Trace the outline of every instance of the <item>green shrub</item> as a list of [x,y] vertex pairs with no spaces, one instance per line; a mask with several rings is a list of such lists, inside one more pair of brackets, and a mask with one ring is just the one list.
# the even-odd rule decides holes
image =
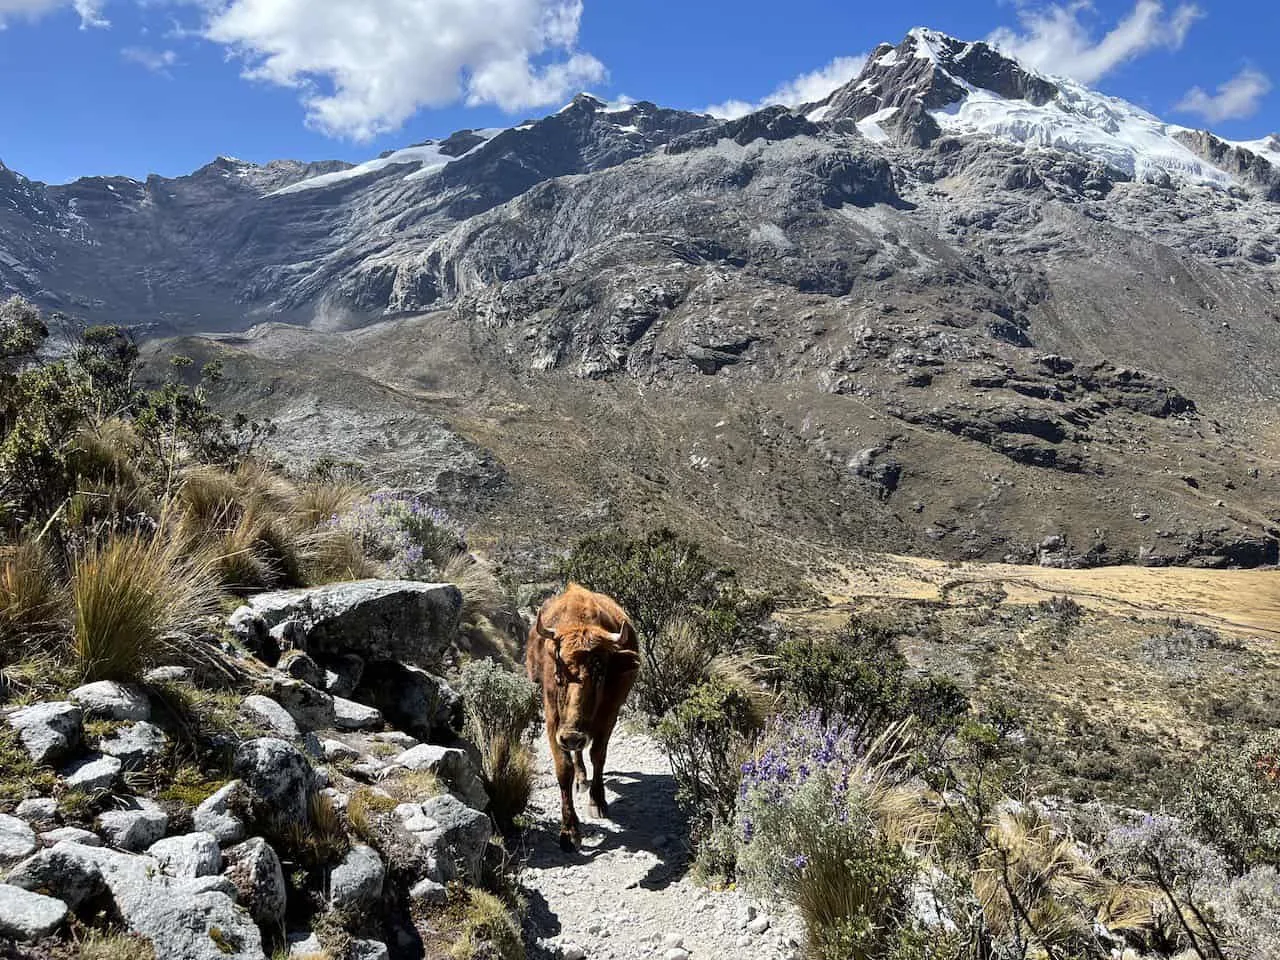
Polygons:
[[462,669],[458,685],[464,701],[467,734],[481,749],[483,774],[490,797],[490,813],[501,829],[510,829],[527,806],[531,794],[535,770],[534,756],[529,746],[529,733],[540,712],[541,699],[537,686],[524,677],[488,659],[467,663]]
[[705,667],[718,657],[742,653],[756,646],[760,627],[772,612],[772,600],[743,590],[732,570],[716,565],[698,545],[665,528],[636,538],[620,530],[593,535],[580,541],[561,565],[560,576],[615,598],[629,614],[640,636],[643,663],[630,699],[654,723],[686,698],[692,688],[705,679]]
[[890,725],[913,715],[926,730],[936,730],[943,734],[951,733],[969,708],[967,699],[952,681],[937,677],[913,678],[908,673],[908,663],[898,649],[895,631],[875,621],[856,616],[836,635],[829,637],[800,637],[784,640],[777,650],[776,673],[783,703],[792,711],[816,710],[824,721],[840,716],[860,731],[865,747]]
[[185,554],[173,541],[146,541],[136,536],[112,537],[104,545],[91,544],[75,557],[72,573],[71,595],[74,620],[72,653],[85,679],[137,680],[148,667],[162,663],[182,663],[205,665],[218,659],[217,648],[198,637],[205,625],[202,621],[217,610],[218,590],[206,559]]
[[681,801],[693,812],[696,831],[705,835],[719,824],[732,822],[742,776],[742,765],[748,757],[756,735],[762,728],[766,719],[753,692],[723,677],[715,677],[694,688],[686,700],[665,717],[657,728],[657,738],[668,753]]
[[1217,753],[1205,760],[1190,776],[1179,802],[1180,812],[1185,820],[1200,836],[1220,849],[1236,872],[1241,873],[1255,865],[1280,866],[1280,731],[1273,731],[1250,739],[1243,747]]

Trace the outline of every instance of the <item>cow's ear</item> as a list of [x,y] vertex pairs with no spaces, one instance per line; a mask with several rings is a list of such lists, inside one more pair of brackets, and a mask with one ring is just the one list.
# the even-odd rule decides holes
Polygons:
[[539,612],[534,629],[537,636],[542,639],[552,641],[557,639],[556,634],[554,629],[550,629],[543,625],[541,610]]
[[639,653],[631,650],[621,650],[614,653],[610,659],[611,672],[620,676],[624,676],[637,673],[640,668],[641,662]]

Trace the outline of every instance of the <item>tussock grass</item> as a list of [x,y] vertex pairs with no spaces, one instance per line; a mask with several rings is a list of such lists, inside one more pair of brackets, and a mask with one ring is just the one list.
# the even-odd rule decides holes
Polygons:
[[492,894],[478,889],[468,889],[465,895],[470,899],[464,909],[462,923],[455,943],[449,954],[455,960],[476,960],[493,957],[497,960],[524,960],[526,954],[519,921],[501,900]]
[[299,554],[308,579],[314,583],[325,583],[355,581],[373,578],[380,575],[381,570],[366,554],[358,540],[348,531],[335,528],[320,528],[310,533],[304,539]]
[[377,827],[377,821],[395,809],[399,802],[395,796],[385,796],[365,787],[356,790],[349,800],[346,812],[347,818],[355,835],[367,844],[376,848],[380,839]]
[[441,569],[442,578],[458,587],[462,595],[461,630],[469,643],[473,656],[494,658],[515,664],[519,656],[523,622],[519,615],[514,599],[498,577],[492,563],[465,551],[451,556]]
[[350,511],[367,496],[367,491],[358,484],[340,481],[328,482],[312,482],[305,485],[298,491],[293,507],[297,526],[305,530],[315,529]]
[[381,782],[381,787],[398,802],[421,802],[446,792],[446,788],[438,777],[428,770],[406,772]]
[[66,628],[66,593],[51,559],[42,545],[34,541],[22,541],[0,556],[0,665],[45,652],[49,644]]
[[536,769],[536,758],[527,743],[499,735],[488,742],[482,751],[486,786],[490,800],[489,813],[501,831],[510,831],[515,827],[517,818],[525,811],[531,798]]
[[157,960],[153,945],[148,940],[119,931],[90,930],[80,942],[78,954],[79,960]]
[[207,557],[184,553],[173,540],[148,541],[136,536],[119,536],[86,547],[73,561],[71,596],[74,619],[72,650],[74,660],[85,680],[137,680],[148,667],[164,662],[208,667],[221,659],[215,647],[199,638],[203,620],[216,611],[220,592]]

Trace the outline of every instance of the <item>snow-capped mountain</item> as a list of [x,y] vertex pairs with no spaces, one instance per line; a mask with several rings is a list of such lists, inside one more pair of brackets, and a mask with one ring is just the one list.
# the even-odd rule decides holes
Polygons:
[[[990,136],[1026,146],[1064,151],[1096,160],[1132,179],[1159,183],[1170,179],[1225,188],[1238,184],[1237,162],[1222,164],[1195,149],[1186,128],[1168,123],[1123,99],[1106,96],[1067,78],[1042,76],[984,42],[965,42],[931,30],[917,27],[898,46],[882,45],[874,51],[861,75],[820,102],[802,108],[812,120],[853,119],[867,138],[928,146],[941,136]],[[1230,145],[1261,158],[1280,172],[1280,141],[1273,137],[1268,140]]]

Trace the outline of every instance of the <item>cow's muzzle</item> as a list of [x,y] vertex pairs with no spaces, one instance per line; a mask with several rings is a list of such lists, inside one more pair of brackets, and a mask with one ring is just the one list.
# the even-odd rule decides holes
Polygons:
[[568,730],[560,730],[557,735],[557,741],[562,749],[571,752],[579,751],[584,749],[588,746],[589,738],[586,734],[580,732]]

